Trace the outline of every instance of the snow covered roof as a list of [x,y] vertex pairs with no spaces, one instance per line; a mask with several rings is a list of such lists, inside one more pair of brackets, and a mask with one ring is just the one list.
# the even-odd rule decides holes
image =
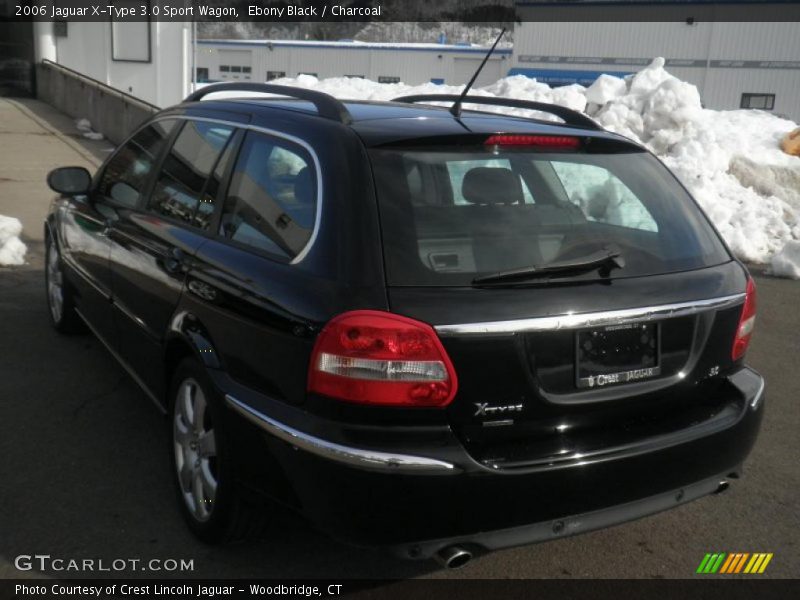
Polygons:
[[[490,47],[466,44],[410,43],[388,42],[363,42],[352,40],[327,41],[287,40],[256,40],[204,39],[197,42],[202,45],[259,46],[328,48],[369,50],[417,51],[430,52],[448,52],[486,54]],[[512,48],[508,47],[504,48],[498,47],[493,54],[508,55],[512,54]]]

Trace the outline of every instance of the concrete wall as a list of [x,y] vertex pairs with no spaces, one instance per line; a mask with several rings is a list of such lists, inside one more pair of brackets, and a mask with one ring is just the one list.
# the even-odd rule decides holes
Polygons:
[[115,144],[119,144],[139,125],[157,111],[158,107],[149,104],[108,87],[49,63],[39,63],[36,68],[37,88],[37,97],[76,119],[88,118],[94,130],[99,132]]

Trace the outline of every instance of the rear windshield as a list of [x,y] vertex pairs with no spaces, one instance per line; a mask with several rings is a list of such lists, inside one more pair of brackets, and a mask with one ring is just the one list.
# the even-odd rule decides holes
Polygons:
[[[466,150],[450,148],[378,149],[370,150],[378,195],[388,283],[397,286],[469,286],[475,278],[510,270],[577,260],[612,247],[624,257],[624,267],[605,274],[614,279],[703,268],[730,260],[729,254],[692,200],[666,169],[653,157],[642,151],[608,154],[534,151],[528,148],[488,149],[470,147]],[[598,271],[568,275],[580,279],[601,277]]]

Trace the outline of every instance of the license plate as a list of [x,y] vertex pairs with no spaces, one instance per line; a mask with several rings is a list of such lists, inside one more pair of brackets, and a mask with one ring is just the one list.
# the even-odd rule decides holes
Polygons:
[[656,377],[660,374],[660,329],[658,323],[647,323],[610,326],[576,333],[576,383],[578,388],[591,388],[628,383]]

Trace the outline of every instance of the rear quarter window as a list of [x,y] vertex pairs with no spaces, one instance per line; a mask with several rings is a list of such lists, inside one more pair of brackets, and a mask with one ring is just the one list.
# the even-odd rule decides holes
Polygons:
[[317,191],[318,183],[313,159],[305,148],[290,141],[256,132],[248,132],[245,138],[235,164],[223,209],[220,225],[220,234],[229,240],[283,259],[292,259],[299,255],[310,241],[316,221]]

